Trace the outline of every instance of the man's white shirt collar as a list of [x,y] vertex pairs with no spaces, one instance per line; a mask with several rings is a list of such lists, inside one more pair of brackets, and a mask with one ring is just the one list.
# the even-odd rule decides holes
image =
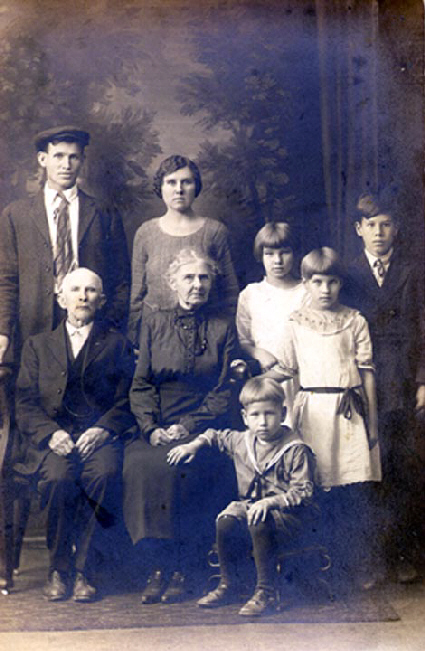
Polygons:
[[67,332],[70,340],[73,353],[76,358],[86,341],[89,336],[93,326],[93,322],[77,328],[67,320],[66,325]]
[[91,322],[83,326],[79,327],[77,327],[72,324],[67,320],[66,322],[66,326],[68,334],[71,336],[77,331],[81,334],[87,338],[90,333],[93,326],[93,322]]
[[375,264],[378,259],[381,260],[385,267],[388,267],[390,262],[391,257],[393,253],[393,248],[391,248],[385,255],[377,256],[376,256],[371,253],[366,249],[364,249],[365,254],[370,265],[373,269]]
[[[46,182],[44,190],[45,194],[46,203],[51,206],[56,202],[58,195],[58,191],[54,189],[49,186],[48,182]],[[62,191],[62,193],[70,204],[77,198],[78,190],[75,184],[73,187],[66,190]]]

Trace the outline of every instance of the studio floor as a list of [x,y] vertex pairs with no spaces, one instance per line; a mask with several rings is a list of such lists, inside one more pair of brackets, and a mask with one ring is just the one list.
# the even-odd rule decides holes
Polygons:
[[140,604],[140,593],[136,583],[117,586],[116,576],[124,576],[118,570],[114,580],[106,585],[100,601],[91,605],[75,604],[71,601],[52,605],[42,598],[41,591],[45,577],[47,556],[42,544],[27,544],[23,552],[20,573],[11,594],[0,599],[0,649],[7,651],[66,651],[71,649],[81,651],[144,650],[167,651],[216,650],[270,651],[285,649],[293,651],[422,651],[425,647],[425,582],[422,575],[413,584],[403,585],[388,581],[368,595],[338,595],[332,603],[326,594],[310,595],[304,600],[296,599],[287,611],[253,622],[240,622],[237,613],[238,607],[230,606],[218,613],[204,613],[196,608],[196,599],[185,604],[144,606]]

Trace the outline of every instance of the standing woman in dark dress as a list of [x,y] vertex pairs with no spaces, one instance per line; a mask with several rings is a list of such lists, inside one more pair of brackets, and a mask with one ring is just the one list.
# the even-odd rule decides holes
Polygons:
[[196,557],[201,534],[204,527],[215,520],[211,512],[213,496],[217,489],[217,467],[214,474],[213,459],[206,454],[197,467],[180,468],[167,465],[167,454],[177,441],[188,441],[209,427],[225,424],[230,398],[228,375],[230,363],[235,355],[235,338],[232,325],[224,318],[213,315],[208,309],[208,298],[217,267],[203,252],[184,248],[169,266],[168,280],[179,301],[176,308],[149,313],[143,323],[140,341],[140,354],[130,394],[131,407],[140,428],[140,436],[126,447],[124,463],[124,517],[133,543],[149,539],[156,562],[141,599],[143,603],[153,603],[161,600],[166,603],[180,599],[185,593],[185,575]]

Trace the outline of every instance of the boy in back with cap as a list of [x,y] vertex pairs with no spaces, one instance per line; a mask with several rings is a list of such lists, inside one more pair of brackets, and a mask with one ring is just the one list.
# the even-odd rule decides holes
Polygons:
[[[46,171],[46,183],[37,195],[10,204],[4,211],[0,221],[0,365],[5,361],[18,363],[22,343],[31,335],[55,328],[63,316],[57,307],[55,299],[65,274],[80,266],[90,268],[103,278],[108,307],[104,316],[109,323],[119,328],[124,327],[128,309],[130,266],[122,220],[117,214],[99,208],[94,200],[77,187],[76,182],[84,161],[85,148],[89,141],[89,133],[79,127],[67,125],[49,129],[38,134],[35,139],[38,163]],[[5,358],[13,338],[14,347]]]

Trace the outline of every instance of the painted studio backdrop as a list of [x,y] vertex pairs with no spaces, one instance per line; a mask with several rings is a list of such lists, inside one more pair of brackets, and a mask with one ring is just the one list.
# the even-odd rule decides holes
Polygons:
[[254,232],[268,220],[287,219],[298,227],[305,250],[317,244],[331,244],[347,255],[354,254],[357,244],[351,221],[354,201],[361,190],[391,184],[402,220],[405,242],[415,254],[423,257],[423,6],[421,1],[341,0],[100,0],[65,2],[61,0],[6,0],[0,3],[0,198],[1,208],[26,192],[35,192],[40,182],[32,141],[33,133],[57,123],[78,123],[93,133],[81,184],[87,191],[112,204],[123,214],[130,248],[135,230],[146,219],[161,214],[162,206],[151,191],[151,176],[161,158],[179,152],[200,162],[205,189],[198,201],[200,213],[222,220],[230,229],[241,286],[256,274],[251,253]]

